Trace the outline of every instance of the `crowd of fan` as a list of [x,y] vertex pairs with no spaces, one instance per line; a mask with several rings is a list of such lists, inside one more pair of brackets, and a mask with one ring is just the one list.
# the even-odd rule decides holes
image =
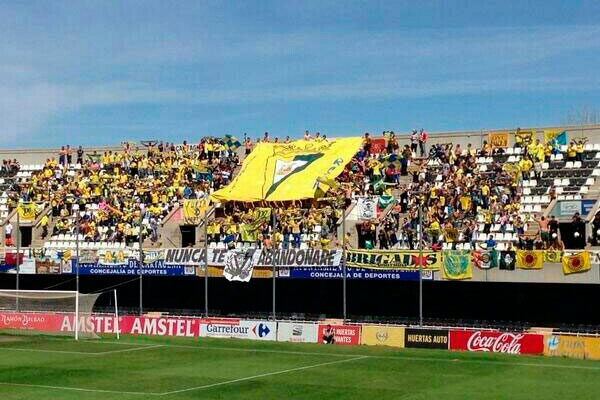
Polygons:
[[[560,236],[558,222],[553,215],[550,219],[520,212],[522,190],[521,181],[542,175],[542,164],[552,155],[560,151],[557,145],[552,143],[543,144],[538,140],[527,143],[516,143],[523,148],[523,157],[513,166],[497,162],[483,169],[476,164],[477,157],[503,154],[504,148],[494,148],[486,140],[478,151],[469,144],[464,150],[460,145],[444,144],[435,144],[426,152],[424,142],[416,139],[414,131],[409,148],[406,144],[401,153],[393,135],[386,137],[386,150],[367,162],[372,169],[364,168],[363,163],[358,162],[359,170],[365,170],[372,183],[385,167],[385,184],[397,188],[395,202],[388,215],[380,221],[364,220],[357,225],[359,247],[386,249],[394,248],[415,249],[419,246],[418,240],[420,228],[419,207],[422,213],[423,247],[438,250],[445,248],[456,249],[458,242],[473,250],[496,247],[498,243],[491,228],[498,225],[502,234],[508,231],[516,233],[518,239],[507,243],[508,248],[533,249],[564,249]],[[569,160],[581,160],[586,139],[570,142],[566,152]],[[398,176],[406,175],[409,162],[412,181],[402,185],[398,185]],[[540,230],[534,235],[526,235],[527,224],[535,220]],[[394,159],[399,159],[401,167],[399,172],[393,165]],[[377,192],[361,191],[361,195],[382,194]],[[415,157],[418,143],[421,157]],[[485,241],[481,241],[481,233],[485,234]]]
[[[413,131],[406,143],[400,143],[393,132],[384,132],[385,145],[376,147],[370,133],[365,133],[362,147],[332,185],[323,198],[273,204],[249,204],[230,202],[220,209],[208,227],[210,242],[233,245],[244,242],[260,247],[309,248],[338,246],[337,238],[342,211],[357,198],[376,195],[394,197],[387,216],[379,221],[366,219],[357,226],[359,248],[394,248],[417,249],[421,222],[423,230],[421,237],[424,248],[455,248],[458,243],[468,244],[469,248],[495,247],[497,243],[491,230],[492,226],[500,226],[499,233],[516,232],[518,239],[508,245],[523,248],[562,249],[557,220],[520,213],[521,182],[542,173],[541,164],[559,149],[553,145],[536,142],[515,144],[525,149],[515,168],[496,162],[484,169],[477,165],[476,158],[503,153],[503,148],[494,148],[486,140],[477,151],[470,143],[464,148],[450,144],[427,145],[428,134],[422,129]],[[205,199],[214,191],[229,183],[239,162],[235,149],[222,139],[204,138],[197,145],[147,142],[144,149],[125,142],[121,151],[86,154],[80,145],[75,151],[69,146],[62,146],[57,159],[48,158],[41,171],[33,173],[29,183],[13,187],[13,207],[17,201],[50,203],[55,223],[51,235],[76,234],[76,221],[80,219],[79,232],[86,241],[124,242],[128,245],[138,240],[140,232],[154,243],[158,241],[158,229],[164,217],[183,199]],[[570,143],[566,152],[569,159],[580,159],[585,141]],[[16,161],[4,160],[1,174],[15,174],[19,167]],[[527,223],[535,219],[541,228],[535,237],[525,235]],[[273,218],[256,219],[256,209],[262,207],[271,209]],[[326,141],[326,135],[305,131],[304,140]],[[290,143],[289,137],[281,141],[266,132],[260,142]],[[247,136],[243,144],[246,155],[252,151],[254,144]],[[42,223],[44,238],[48,235],[48,217]],[[487,239],[481,244],[482,232]]]
[[[159,225],[177,203],[184,199],[201,199],[228,183],[239,161],[236,153],[228,148],[221,139],[205,138],[196,145],[191,145],[185,142],[178,147],[173,144],[151,142],[141,149],[125,142],[121,151],[85,154],[81,146],[77,151],[77,164],[72,163],[71,147],[67,146],[61,149],[58,158],[47,159],[42,170],[32,174],[29,182],[17,187],[18,196],[22,202],[44,202],[50,204],[55,222],[51,235],[77,234],[77,223],[79,219],[79,233],[85,241],[124,242],[129,245],[139,239],[140,229],[144,238],[149,237],[152,242],[157,242]],[[48,235],[47,218],[42,222],[43,236]]]

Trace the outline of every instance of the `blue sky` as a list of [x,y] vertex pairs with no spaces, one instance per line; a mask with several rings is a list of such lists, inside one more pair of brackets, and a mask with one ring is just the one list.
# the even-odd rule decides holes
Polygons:
[[268,130],[274,136],[299,136],[307,129],[337,136],[392,130],[402,132],[421,127],[435,132],[562,124],[575,109],[600,107],[600,21],[600,1],[368,1],[182,1],[0,1],[0,148],[119,144],[123,140],[159,139],[168,141],[197,140],[200,136],[232,134],[242,138],[245,131],[253,138]]

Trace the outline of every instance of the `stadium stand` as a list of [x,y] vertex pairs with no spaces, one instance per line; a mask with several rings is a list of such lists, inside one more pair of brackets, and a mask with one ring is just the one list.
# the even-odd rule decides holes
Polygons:
[[[350,247],[390,249],[414,249],[418,248],[419,208],[423,211],[423,240],[425,248],[469,250],[492,247],[500,251],[521,248],[539,234],[542,248],[561,248],[560,237],[546,234],[550,210],[559,201],[582,200],[588,196],[600,175],[600,144],[586,143],[585,137],[575,138],[567,145],[535,139],[516,141],[513,146],[498,146],[482,138],[480,147],[459,141],[450,143],[416,130],[401,138],[387,131],[377,138],[365,133],[360,148],[322,197],[279,202],[224,202],[215,212],[207,227],[209,247],[338,248],[344,214],[347,222],[357,213],[344,241]],[[140,230],[144,247],[165,247],[159,239],[175,213],[181,209],[185,200],[207,200],[213,193],[231,182],[239,170],[241,153],[250,154],[255,146],[248,137],[241,143],[231,136],[222,138],[206,137],[196,145],[148,142],[141,147],[124,142],[122,149],[85,151],[79,147],[73,164],[73,151],[68,145],[42,163],[19,164],[16,160],[4,160],[0,174],[0,220],[9,221],[20,203],[35,203],[34,226],[40,227],[44,249],[55,250],[74,248],[77,218],[81,220],[79,238],[82,248],[105,249],[134,249],[139,246]],[[367,216],[358,214],[364,199],[374,199],[376,211]],[[306,134],[303,140],[318,143],[327,140],[324,136]],[[274,217],[258,216],[259,208],[272,210]],[[261,142],[271,141],[267,133]]]

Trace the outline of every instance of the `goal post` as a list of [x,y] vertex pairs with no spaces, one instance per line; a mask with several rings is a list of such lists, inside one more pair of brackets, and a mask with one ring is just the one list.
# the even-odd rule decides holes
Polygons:
[[[109,313],[104,310],[104,314],[93,314],[94,307],[98,299],[103,293],[85,294],[74,291],[32,290],[6,290],[0,289],[0,333],[71,336],[77,340],[81,338],[99,338],[98,333],[116,333],[118,338],[118,317],[116,301],[116,291],[114,291],[114,311],[111,306]],[[113,291],[106,293],[112,296]]]

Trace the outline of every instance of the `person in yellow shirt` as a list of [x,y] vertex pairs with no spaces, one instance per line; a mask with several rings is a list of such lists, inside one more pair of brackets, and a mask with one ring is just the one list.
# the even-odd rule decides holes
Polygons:
[[583,160],[584,146],[584,142],[585,141],[581,140],[577,142],[576,147],[576,160],[582,162]]
[[577,149],[574,141],[571,141],[567,149],[567,160],[570,161],[576,161],[577,157]]
[[533,166],[533,163],[530,158],[526,156],[518,162],[520,163],[518,164],[522,174],[522,178],[525,180],[529,180],[530,178],[530,171]]

